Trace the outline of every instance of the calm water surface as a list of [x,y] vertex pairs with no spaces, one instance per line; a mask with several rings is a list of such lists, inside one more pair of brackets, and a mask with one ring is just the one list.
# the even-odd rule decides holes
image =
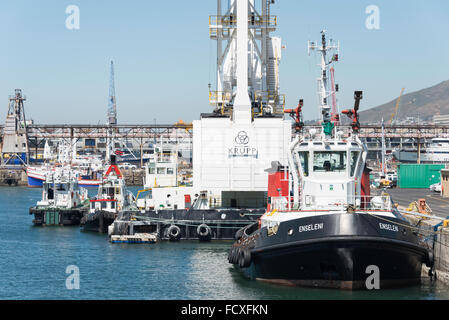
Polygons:
[[[280,299],[419,299],[449,299],[449,289],[441,285],[425,281],[419,286],[404,289],[384,290],[373,292],[346,292],[318,289],[287,288],[264,284],[248,280],[230,266],[227,261],[227,251],[232,242],[208,243],[189,242],[171,243],[163,242],[152,245],[113,245],[108,242],[107,236],[81,232],[79,227],[33,227],[32,222],[33,218],[27,211],[41,198],[41,190],[25,188],[0,188],[0,299],[169,299],[174,300],[181,299],[204,300],[213,299],[224,300],[233,299],[237,300]],[[80,290],[68,290],[65,283],[68,276],[65,272],[68,265],[76,265],[80,271]]]

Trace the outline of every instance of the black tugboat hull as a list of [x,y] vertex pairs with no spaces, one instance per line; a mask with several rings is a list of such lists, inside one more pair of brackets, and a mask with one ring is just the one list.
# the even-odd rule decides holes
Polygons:
[[81,226],[83,230],[89,232],[108,233],[108,227],[113,223],[116,218],[116,214],[106,211],[97,211],[94,213],[86,213],[81,220]]
[[36,226],[79,226],[81,222],[83,216],[87,210],[87,208],[64,209],[50,208],[38,208],[34,207],[29,209],[29,215],[34,215],[33,224]]
[[[247,237],[242,238],[234,247],[234,253],[239,252],[236,256],[242,257],[241,251],[250,251],[248,266],[241,268],[248,278],[282,285],[346,289],[351,290],[368,289],[367,284],[374,284],[373,271],[378,270],[380,288],[414,285],[420,282],[423,263],[431,264],[429,251],[419,245],[417,237],[407,226],[407,221],[389,218],[390,222],[386,222],[371,215],[345,215],[330,215],[299,219],[281,223],[276,233],[268,236],[268,229],[264,228]],[[240,263],[237,258],[233,263]]]
[[[201,210],[192,209],[188,210],[150,210],[143,213],[138,213],[139,219],[147,224],[140,224],[132,227],[134,233],[148,233],[157,232],[159,239],[171,241],[194,240],[204,241],[227,240],[235,240],[235,235],[237,231],[244,227],[255,223],[265,213],[265,209],[219,209]],[[126,211],[123,215],[131,225],[130,217],[136,212]],[[128,227],[124,233],[114,230],[114,234],[125,234],[132,228]]]
[[422,264],[425,258],[424,253],[402,243],[384,242],[377,239],[364,239],[360,237],[352,238],[330,239],[294,245],[269,252],[261,252],[254,261],[253,265],[245,271],[249,277],[262,281],[284,285],[294,286],[321,287],[344,289],[365,289],[368,278],[372,273],[370,266],[376,266],[379,271],[380,288],[419,284],[421,278]]

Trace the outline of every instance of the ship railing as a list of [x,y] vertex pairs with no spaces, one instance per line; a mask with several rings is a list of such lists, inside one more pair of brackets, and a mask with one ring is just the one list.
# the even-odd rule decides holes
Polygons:
[[220,198],[210,197],[209,200],[209,207],[212,209],[221,208],[222,206],[222,199]]
[[[230,15],[209,15],[209,27],[211,31],[211,35],[217,33],[218,29],[222,29],[223,31],[235,28],[237,27],[237,16],[228,14]],[[277,16],[272,15],[268,16],[261,16],[249,14],[248,19],[248,28],[272,28],[277,27],[278,21]]]
[[289,207],[288,201],[285,197],[277,198],[272,198],[271,210],[274,211],[288,212],[293,211],[297,212],[332,211],[343,211],[354,212],[367,211],[375,213],[376,212],[391,211],[395,208],[393,202],[390,196],[355,196],[346,198],[342,197],[341,198],[316,196],[305,196],[303,203],[294,204],[292,200]]
[[232,92],[224,91],[210,91],[209,94],[209,101],[211,105],[223,105],[229,103],[232,99]]
[[[274,92],[266,91],[256,91],[254,97],[255,102],[259,102],[261,104],[265,103],[273,107],[273,113],[276,114],[283,114],[285,109],[286,99],[286,98],[285,94],[279,94]],[[263,111],[261,107],[260,110],[256,111],[253,110],[253,116],[263,115]]]

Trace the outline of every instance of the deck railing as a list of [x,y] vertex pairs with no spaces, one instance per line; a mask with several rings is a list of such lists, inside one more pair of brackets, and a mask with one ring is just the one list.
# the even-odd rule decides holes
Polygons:
[[291,203],[289,207],[287,198],[283,197],[279,198],[272,198],[271,210],[282,211],[302,211],[306,212],[311,211],[358,211],[389,211],[393,210],[394,206],[390,196],[360,196],[344,197],[305,196],[304,203],[295,204]]

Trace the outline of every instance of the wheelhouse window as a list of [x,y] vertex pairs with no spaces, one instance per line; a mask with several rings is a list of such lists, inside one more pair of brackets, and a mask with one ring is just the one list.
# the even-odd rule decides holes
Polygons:
[[173,168],[167,168],[167,174],[170,175],[174,174],[174,172]]
[[56,186],[56,190],[59,191],[68,191],[68,185],[66,184],[57,184]]
[[154,167],[150,167],[149,170],[149,174],[155,174],[155,168]]
[[358,161],[360,153],[359,151],[352,151],[351,154],[351,177],[353,177],[354,176]]
[[106,193],[108,197],[108,198],[113,199],[114,197],[114,191],[115,193],[114,187],[107,187],[106,189]]
[[301,166],[304,172],[304,176],[306,176],[306,178],[309,174],[309,152],[305,151],[304,152],[300,152],[298,153]]
[[314,151],[313,168],[314,172],[345,172],[347,164],[347,153],[344,151],[324,152]]
[[165,174],[165,168],[157,168],[157,174]]

